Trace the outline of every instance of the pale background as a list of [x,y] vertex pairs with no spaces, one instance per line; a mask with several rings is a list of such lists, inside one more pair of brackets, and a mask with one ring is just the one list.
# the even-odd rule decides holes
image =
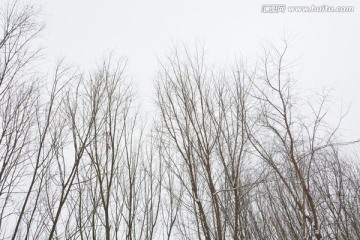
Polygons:
[[[116,53],[129,59],[128,73],[138,85],[139,95],[145,109],[151,109],[152,93],[152,85],[158,66],[158,60],[173,43],[183,42],[191,47],[196,41],[205,43],[206,55],[215,65],[233,61],[234,55],[242,54],[245,58],[256,59],[260,53],[263,41],[278,42],[285,37],[291,40],[291,57],[300,57],[299,65],[295,73],[300,88],[317,91],[333,88],[333,104],[339,116],[341,106],[345,108],[351,104],[351,108],[342,125],[344,134],[348,137],[360,138],[360,1],[266,1],[254,0],[250,1],[236,0],[226,1],[200,0],[154,0],[150,1],[130,0],[126,1],[86,0],[32,0],[42,8],[42,18],[47,26],[41,38],[46,54],[51,62],[60,57],[66,57],[67,61],[80,66],[85,69],[92,67],[111,51],[115,49]],[[261,5],[284,2],[288,5],[320,5],[324,4],[336,6],[350,5],[355,7],[355,13],[287,13],[269,14],[261,13]]]

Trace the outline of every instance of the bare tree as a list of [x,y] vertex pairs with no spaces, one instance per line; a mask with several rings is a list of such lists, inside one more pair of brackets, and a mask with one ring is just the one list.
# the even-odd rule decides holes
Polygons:
[[82,238],[103,239],[116,239],[120,238],[133,239],[151,239],[154,234],[159,209],[160,185],[158,170],[153,168],[154,164],[152,150],[146,156],[146,150],[141,147],[144,143],[143,131],[141,125],[132,87],[125,74],[126,60],[115,60],[110,55],[97,70],[82,81],[78,87],[72,98],[77,100],[72,105],[70,96],[68,106],[75,106],[70,108],[74,119],[72,128],[74,129],[73,140],[77,145],[81,143],[84,148],[84,154],[81,158],[73,185],[76,190],[70,203],[76,206],[76,210],[68,214],[74,216],[77,228],[74,233]]
[[335,127],[326,122],[331,103],[327,94],[309,97],[296,92],[296,84],[292,75],[292,62],[287,59],[288,45],[265,48],[264,57],[253,67],[239,60],[216,71],[207,64],[203,48],[197,48],[193,53],[186,48],[174,48],[160,64],[160,69],[155,82],[157,116],[147,128],[137,101],[134,85],[126,74],[126,59],[117,59],[111,55],[90,73],[83,73],[59,60],[52,75],[35,74],[38,49],[32,43],[43,27],[36,19],[37,9],[18,1],[1,4],[0,57],[0,239],[168,239],[356,239],[360,239],[360,186],[358,157],[350,151],[359,141],[343,142],[339,133],[342,116]]
[[[208,239],[224,239],[230,237],[236,239],[243,238],[247,235],[245,226],[246,218],[246,213],[249,203],[247,196],[261,175],[249,177],[255,165],[247,161],[250,146],[245,127],[249,89],[245,81],[247,74],[237,66],[227,73],[216,74],[207,70],[202,50],[197,51],[193,56],[185,49],[183,58],[176,48],[173,53],[162,66],[163,71],[160,73],[157,84],[157,105],[161,115],[162,127],[159,131],[163,133],[162,147],[167,149],[165,161],[177,179],[177,185],[184,189],[184,194],[181,190],[181,211],[187,211],[184,217],[193,221],[181,222],[185,220],[178,219],[179,228],[182,235]],[[177,187],[174,187],[169,194],[174,195]],[[197,226],[192,229],[190,225]]]
[[[277,216],[273,225],[274,231],[281,235],[289,235],[295,238],[309,238],[322,239],[327,231],[325,227],[330,219],[321,218],[321,211],[324,195],[320,194],[318,187],[325,186],[331,182],[320,183],[319,176],[335,174],[340,178],[344,178],[339,168],[330,170],[325,166],[331,162],[330,158],[328,163],[322,159],[325,155],[333,156],[335,148],[352,143],[339,142],[336,138],[339,125],[333,128],[326,123],[325,118],[328,111],[326,106],[327,96],[323,96],[319,100],[313,97],[312,102],[301,101],[301,97],[296,97],[293,92],[294,80],[291,76],[291,63],[286,57],[288,46],[286,41],[282,49],[271,47],[262,60],[262,66],[253,80],[253,96],[257,104],[254,110],[256,117],[256,121],[248,121],[247,127],[251,142],[256,151],[257,155],[269,168],[273,183],[266,183],[267,197],[271,199],[269,207],[274,209],[270,215]],[[281,206],[281,210],[275,209],[276,205]],[[333,164],[344,164],[336,161]],[[306,111],[306,104],[309,106]]]
[[[0,232],[3,238],[7,237],[12,234],[12,229],[14,228],[13,240],[18,231],[27,207],[27,203],[34,184],[28,184],[28,176],[33,173],[30,169],[34,167],[38,170],[38,167],[34,161],[34,154],[33,143],[37,138],[33,135],[37,128],[37,119],[36,115],[39,111],[39,93],[38,89],[39,83],[30,68],[37,56],[38,50],[32,47],[32,42],[41,30],[43,26],[36,21],[37,10],[31,6],[16,1],[3,3],[0,15],[0,120],[1,127],[0,138],[0,204],[1,208],[0,219]],[[17,201],[25,195],[25,202]],[[15,226],[9,223],[16,222]],[[33,179],[37,177],[35,173]]]
[[[241,61],[217,74],[207,69],[202,51],[198,51],[192,56],[186,48],[182,51],[176,48],[161,65],[161,71],[157,80],[157,104],[160,115],[158,129],[161,135],[162,160],[172,173],[172,183],[167,188],[169,196],[168,200],[179,199],[179,207],[172,205],[172,210],[176,210],[176,219],[168,209],[164,217],[175,222],[180,235],[186,239],[190,236],[207,239],[223,239],[227,238],[240,239],[296,238],[311,238],[320,239],[331,236],[340,236],[347,239],[357,235],[351,235],[349,230],[350,220],[342,214],[345,210],[345,203],[343,199],[325,200],[326,192],[340,192],[345,199],[353,198],[349,191],[344,191],[343,183],[345,178],[350,180],[343,170],[347,165],[341,158],[341,147],[357,142],[342,142],[338,139],[337,134],[341,121],[335,128],[326,123],[327,107],[327,95],[310,101],[294,94],[294,80],[291,75],[291,62],[286,60],[287,43],[281,51],[271,46],[256,68],[249,68]],[[323,156],[327,156],[334,161],[325,161]]]

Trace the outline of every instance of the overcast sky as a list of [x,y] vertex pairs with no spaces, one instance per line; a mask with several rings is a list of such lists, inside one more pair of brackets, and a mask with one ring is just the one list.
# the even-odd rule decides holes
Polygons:
[[[120,55],[129,57],[129,73],[140,86],[140,94],[146,99],[150,94],[151,84],[158,66],[157,60],[173,42],[184,42],[190,45],[197,40],[205,43],[207,56],[218,64],[233,60],[234,54],[241,54],[246,58],[254,58],[261,53],[261,41],[279,42],[285,35],[292,42],[291,57],[300,57],[296,75],[300,86],[318,91],[324,88],[334,88],[333,94],[338,101],[333,103],[338,106],[351,104],[351,110],[343,125],[349,135],[360,136],[360,1],[269,1],[253,0],[249,1],[239,0],[234,1],[192,0],[149,0],[145,1],[133,0],[129,1],[117,0],[110,1],[104,0],[43,0],[35,2],[41,5],[43,18],[47,26],[43,36],[43,44],[53,60],[62,55],[70,62],[86,68],[92,66],[110,51],[115,50]],[[354,6],[356,11],[349,13],[261,13],[262,4],[285,3],[298,6],[320,5],[339,6]]]

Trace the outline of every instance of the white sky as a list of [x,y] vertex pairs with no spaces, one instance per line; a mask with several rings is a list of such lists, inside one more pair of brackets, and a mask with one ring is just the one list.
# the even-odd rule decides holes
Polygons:
[[[330,87],[335,89],[334,96],[345,104],[351,104],[351,109],[342,127],[349,130],[345,133],[355,137],[360,135],[360,1],[335,1],[295,1],[233,0],[229,1],[197,0],[157,0],[149,1],[131,0],[126,1],[88,0],[32,0],[42,6],[42,13],[47,26],[43,35],[44,45],[53,60],[60,56],[66,57],[67,61],[86,67],[92,66],[114,48],[117,53],[129,59],[129,73],[140,86],[140,94],[150,101],[151,87],[158,65],[157,60],[173,42],[183,42],[191,44],[197,40],[205,42],[206,54],[219,63],[232,60],[235,53],[252,58],[261,53],[261,41],[265,40],[277,42],[283,38],[284,34],[292,39],[293,44],[291,57],[300,57],[300,67],[296,73],[300,85],[305,88],[317,90]],[[270,14],[261,13],[261,5],[268,3],[287,3],[287,5],[310,5],[355,6],[355,13],[284,13]]]

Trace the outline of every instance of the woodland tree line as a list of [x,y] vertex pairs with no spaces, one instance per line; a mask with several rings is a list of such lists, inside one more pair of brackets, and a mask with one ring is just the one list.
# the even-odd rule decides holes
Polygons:
[[159,65],[159,70],[154,82],[155,92],[154,99],[156,112],[152,122],[145,123],[135,92],[134,86],[126,75],[126,60],[112,56],[106,59],[93,71],[83,72],[60,61],[45,75],[34,70],[39,63],[39,51],[34,43],[44,27],[38,20],[38,12],[35,7],[18,1],[1,4],[0,25],[0,239],[237,239],[360,239],[360,183],[359,158],[352,150],[359,141],[344,142],[339,131],[341,120],[334,126],[327,123],[327,115],[332,103],[326,94],[315,95],[310,98],[298,93],[287,54],[288,47],[285,41],[282,47],[265,47],[255,66],[249,66],[239,59],[226,67],[217,70],[206,63],[203,49],[189,50],[185,47],[173,48]]

